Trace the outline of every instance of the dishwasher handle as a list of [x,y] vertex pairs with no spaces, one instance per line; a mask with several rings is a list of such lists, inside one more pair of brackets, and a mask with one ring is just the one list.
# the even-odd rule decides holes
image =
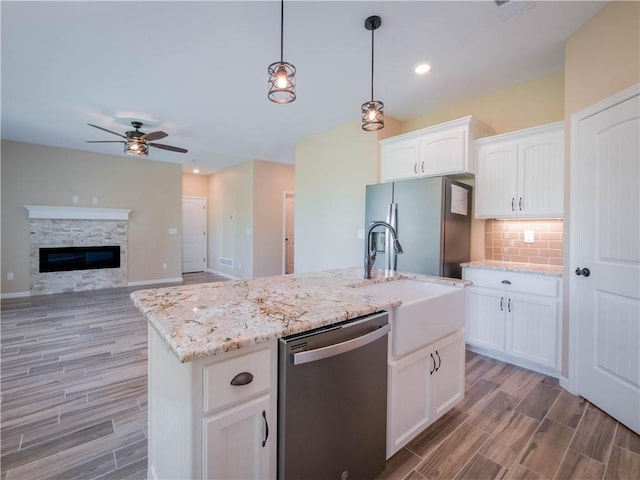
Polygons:
[[345,353],[371,343],[388,334],[391,327],[387,324],[367,334],[352,339],[347,341],[319,348],[293,354],[293,364],[298,365],[315,361],[335,356],[340,354]]

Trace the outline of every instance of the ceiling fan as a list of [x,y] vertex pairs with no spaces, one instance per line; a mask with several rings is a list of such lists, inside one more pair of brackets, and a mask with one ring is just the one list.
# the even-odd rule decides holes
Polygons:
[[131,123],[135,130],[125,132],[124,135],[93,124],[87,124],[93,127],[113,134],[123,138],[125,140],[111,141],[86,141],[86,143],[124,143],[124,152],[129,155],[138,156],[148,156],[149,147],[153,147],[180,153],[187,153],[187,149],[164,144],[154,143],[153,141],[167,137],[169,135],[162,131],[157,131],[148,133],[144,133],[138,130],[143,126],[143,122],[133,121]]

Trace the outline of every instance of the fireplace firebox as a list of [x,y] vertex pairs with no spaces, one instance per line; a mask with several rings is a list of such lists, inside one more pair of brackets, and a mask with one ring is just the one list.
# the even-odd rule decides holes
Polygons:
[[39,273],[50,272],[112,268],[120,268],[120,246],[89,246],[85,247],[79,247],[39,248]]

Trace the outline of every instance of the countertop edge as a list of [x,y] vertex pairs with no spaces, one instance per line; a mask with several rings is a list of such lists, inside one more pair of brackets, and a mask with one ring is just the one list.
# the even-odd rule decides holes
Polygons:
[[480,261],[477,261],[462,263],[461,268],[474,268],[495,270],[512,272],[516,273],[535,274],[560,277],[563,275],[562,266],[535,264],[511,262],[506,262],[491,260],[484,260]]

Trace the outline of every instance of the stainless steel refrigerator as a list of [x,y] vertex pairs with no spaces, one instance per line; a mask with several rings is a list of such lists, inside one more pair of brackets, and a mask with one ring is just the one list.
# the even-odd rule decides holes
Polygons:
[[385,255],[386,246],[391,244],[391,238],[384,228],[378,226],[371,236],[372,246],[377,252],[374,268],[457,278],[461,278],[461,263],[469,261],[470,249],[472,187],[447,177],[429,177],[366,186],[365,232],[372,221],[381,220],[391,224],[396,229],[404,254],[395,255],[392,246],[389,255]]

